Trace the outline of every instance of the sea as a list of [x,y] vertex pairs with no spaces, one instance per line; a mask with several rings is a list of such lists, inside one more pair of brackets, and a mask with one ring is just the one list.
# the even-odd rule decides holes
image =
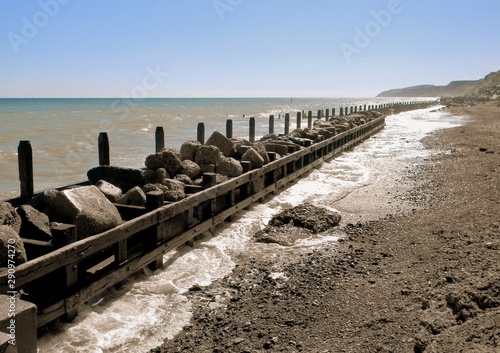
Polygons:
[[[273,215],[282,210],[306,202],[332,209],[336,200],[366,185],[400,179],[402,170],[414,167],[435,154],[452,152],[424,149],[421,139],[435,131],[464,124],[464,119],[450,114],[437,106],[388,116],[383,130],[354,148],[323,164],[273,197],[236,214],[232,222],[219,225],[213,235],[207,233],[191,247],[182,246],[164,256],[165,267],[152,273],[146,269],[129,278],[120,288],[113,288],[77,309],[79,313],[74,322],[61,324],[38,339],[38,353],[93,352],[146,352],[158,346],[167,338],[172,338],[188,325],[192,315],[193,305],[186,293],[194,286],[206,286],[230,274],[240,256],[277,258],[282,262],[314,249],[334,245],[343,234],[336,229],[299,240],[292,246],[285,247],[275,244],[260,244],[252,241],[252,235],[265,226]],[[339,108],[349,106],[390,103],[399,99],[366,98],[305,98],[147,99],[135,102],[111,99],[0,99],[0,153],[1,159],[0,190],[3,198],[15,196],[18,188],[16,148],[19,140],[30,140],[34,155],[36,188],[41,189],[84,180],[86,171],[97,164],[97,138],[100,131],[109,132],[112,164],[142,168],[145,157],[155,150],[154,136],[156,126],[164,126],[167,146],[178,148],[186,140],[195,139],[197,122],[205,122],[207,138],[214,130],[225,132],[226,119],[233,119],[234,136],[248,137],[248,116],[256,117],[258,137],[268,132],[268,115],[276,115],[276,132],[283,131],[283,115],[289,112],[293,118],[297,111]],[[222,306],[227,297],[217,295],[208,305],[212,307]],[[282,279],[284,274],[277,270],[272,276]]]

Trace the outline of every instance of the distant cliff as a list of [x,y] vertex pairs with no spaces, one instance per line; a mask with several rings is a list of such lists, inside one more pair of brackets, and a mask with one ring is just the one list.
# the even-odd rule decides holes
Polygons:
[[498,96],[500,89],[500,71],[491,73],[480,80],[470,81],[451,81],[447,86],[425,85],[414,86],[405,88],[387,90],[379,94],[377,97],[448,97],[471,96],[479,96],[484,95],[491,96],[497,94]]

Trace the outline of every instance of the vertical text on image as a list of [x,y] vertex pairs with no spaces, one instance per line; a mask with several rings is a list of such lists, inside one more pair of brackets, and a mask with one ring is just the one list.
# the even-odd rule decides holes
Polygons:
[[9,337],[8,342],[11,346],[16,344],[16,318],[15,320],[16,311],[17,291],[15,290],[16,252],[15,243],[16,245],[16,239],[8,239],[7,257],[8,261],[7,269],[8,273],[8,285],[9,291],[7,291],[9,304],[8,309],[7,315],[9,319],[7,323],[6,331]]

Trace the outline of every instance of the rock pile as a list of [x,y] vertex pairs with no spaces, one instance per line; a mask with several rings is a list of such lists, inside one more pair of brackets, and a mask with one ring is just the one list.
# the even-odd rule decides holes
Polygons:
[[[250,169],[257,169],[270,162],[268,152],[275,152],[274,158],[279,158],[336,135],[336,134],[366,123],[382,115],[377,112],[361,112],[341,117],[333,117],[328,120],[316,120],[312,128],[297,129],[286,135],[269,134],[254,143],[241,138],[228,138],[216,131],[209,137],[205,144],[192,140],[184,142],[178,150],[171,148],[165,148],[160,152],[147,156],[145,162],[145,169],[132,169],[109,166],[99,166],[88,171],[88,177],[91,183],[96,185],[106,196],[110,201],[125,204],[143,206],[145,202],[145,196],[138,190],[140,189],[145,193],[155,190],[161,190],[165,195],[165,200],[172,202],[178,201],[185,197],[185,185],[204,186],[202,177],[203,173],[216,173],[217,184],[242,174],[244,170],[242,162],[250,162]],[[133,189],[134,197],[128,195]]]

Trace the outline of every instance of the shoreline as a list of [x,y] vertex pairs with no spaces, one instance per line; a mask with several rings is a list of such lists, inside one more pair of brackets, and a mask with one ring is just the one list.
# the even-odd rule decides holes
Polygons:
[[[492,104],[482,104],[471,108],[451,108],[450,113],[470,116],[465,125],[436,132],[424,139],[425,146],[451,152],[437,155],[406,172],[397,184],[398,190],[390,194],[380,188],[380,198],[392,202],[379,214],[374,215],[373,210],[380,210],[382,205],[352,202],[365,192],[373,200],[372,185],[359,189],[333,204],[344,215],[351,213],[340,226],[347,235],[343,242],[298,256],[293,263],[280,264],[264,258],[240,258],[232,275],[207,287],[192,289],[189,294],[194,306],[191,324],[173,339],[151,352],[195,351],[200,352],[445,352],[469,351],[496,352],[500,343],[500,284],[494,268],[500,268],[500,220],[496,212],[500,203],[500,193],[498,185],[500,166],[500,120],[497,116],[500,109]],[[217,305],[216,300],[223,293],[227,293],[222,305]],[[360,212],[369,216],[356,219]]]

